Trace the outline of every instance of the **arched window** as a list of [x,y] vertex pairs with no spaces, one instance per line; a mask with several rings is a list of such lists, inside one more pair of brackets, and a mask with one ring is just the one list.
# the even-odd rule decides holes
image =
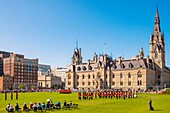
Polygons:
[[97,78],[101,78],[101,77],[100,73],[97,73]]
[[79,75],[77,75],[77,79],[79,79]]
[[82,82],[82,85],[85,85],[85,82]]
[[84,79],[84,73],[82,76],[82,79]]
[[71,79],[71,75],[69,73],[68,75],[68,79]]
[[77,82],[77,85],[79,85],[79,82]]
[[88,76],[88,79],[90,79],[90,73]]
[[131,74],[129,72],[128,74],[128,78],[131,78]]
[[140,79],[140,85],[142,85],[142,81]]
[[131,81],[128,81],[128,85],[131,85]]
[[93,73],[93,78],[94,80],[95,76]]
[[112,85],[115,85],[115,81],[112,81]]
[[141,84],[140,83],[138,79],[137,85]]
[[120,74],[120,78],[123,78],[123,76],[121,72]]
[[120,85],[123,85],[123,81],[120,81]]
[[159,52],[155,51],[155,59],[159,58],[158,57],[158,53]]
[[142,77],[142,73],[139,71],[137,74],[138,78],[141,78]]
[[115,75],[113,73],[112,78],[115,78]]
[[157,85],[160,85],[160,80],[158,80],[157,83]]
[[162,76],[158,75],[158,79],[162,78],[160,77]]
[[68,81],[68,85],[71,85],[71,83],[72,82]]
[[88,82],[88,86],[89,85],[92,83]]

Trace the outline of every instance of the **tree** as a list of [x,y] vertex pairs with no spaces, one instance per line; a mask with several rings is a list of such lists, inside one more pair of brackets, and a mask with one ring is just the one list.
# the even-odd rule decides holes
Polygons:
[[22,89],[24,85],[23,84],[19,84],[19,89]]

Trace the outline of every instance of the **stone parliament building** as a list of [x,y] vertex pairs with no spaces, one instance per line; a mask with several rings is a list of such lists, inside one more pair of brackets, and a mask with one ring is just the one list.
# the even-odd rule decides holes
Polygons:
[[170,87],[170,70],[165,64],[165,50],[164,35],[161,31],[160,24],[160,20],[157,8],[156,13],[154,20],[154,27],[153,32],[150,36],[150,40],[149,44],[150,48],[150,55],[145,58],[144,55],[143,48],[141,48],[138,55],[134,58],[128,59],[124,59],[120,57],[114,60],[109,56],[106,54],[100,54],[99,56],[95,53],[92,60],[88,60],[86,63],[82,63],[81,49],[76,49],[73,54],[72,59],[72,64],[67,67],[68,71],[66,73],[66,89],[74,89],[83,90],[92,89],[90,90],[97,89],[121,89],[119,88],[126,89],[136,89],[136,90],[140,89],[144,90],[149,89],[160,89],[168,87]]

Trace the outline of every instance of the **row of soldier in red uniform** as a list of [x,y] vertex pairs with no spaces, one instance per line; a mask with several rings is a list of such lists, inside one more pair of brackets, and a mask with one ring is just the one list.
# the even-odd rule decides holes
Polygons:
[[78,97],[80,101],[82,96],[82,100],[83,98],[84,100],[89,99],[89,100],[94,98],[93,97],[93,95],[94,97],[93,92],[82,92],[84,93],[78,92]]
[[80,101],[81,99],[81,98],[85,100],[87,99],[91,100],[89,99],[93,99],[93,97],[98,98],[96,97],[101,98],[111,98],[112,100],[112,96],[113,97],[117,99],[124,98],[122,99],[128,98],[132,98],[137,96],[135,92],[135,94],[133,93],[131,92],[133,91],[99,91],[91,92],[87,91],[89,92],[81,92],[83,93],[79,92],[78,93],[78,97]]
[[[13,92],[10,93],[11,100],[13,100]],[[7,92],[5,92],[5,97],[4,95],[6,101],[7,99]],[[16,92],[16,100],[18,100],[18,92]]]

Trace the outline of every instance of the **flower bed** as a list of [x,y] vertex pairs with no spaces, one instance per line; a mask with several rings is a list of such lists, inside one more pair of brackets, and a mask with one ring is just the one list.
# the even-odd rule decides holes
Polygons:
[[71,90],[59,90],[59,93],[67,94],[71,93]]

